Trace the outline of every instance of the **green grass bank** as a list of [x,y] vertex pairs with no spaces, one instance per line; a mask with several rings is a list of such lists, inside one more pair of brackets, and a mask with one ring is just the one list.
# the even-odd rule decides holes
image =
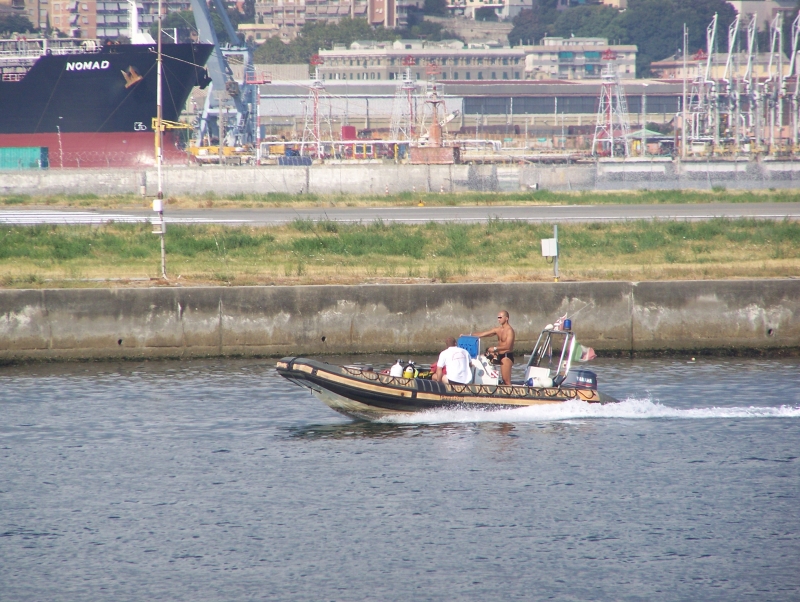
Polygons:
[[[281,227],[170,226],[167,232],[167,270],[171,281],[189,285],[332,284],[435,282],[513,282],[552,281],[554,268],[541,255],[540,239],[552,237],[552,226],[495,220],[482,224],[342,224],[330,221],[298,220]],[[700,222],[657,221],[569,224],[559,227],[561,277],[564,281],[765,278],[793,277],[800,274],[800,223],[792,221],[729,220],[717,219]],[[0,226],[0,285],[5,288],[77,287],[160,283],[160,247],[150,225],[111,224],[103,226]]]
[[[492,192],[424,193],[411,193],[359,195],[351,194],[332,195],[269,193],[265,194],[237,194],[225,196],[211,192],[199,193],[188,196],[174,195],[167,198],[167,206],[186,208],[240,207],[331,206],[413,206],[421,202],[427,206],[556,205],[639,204],[742,203],[779,202],[800,202],[800,190],[783,190],[769,189],[749,191],[727,190],[722,186],[709,191],[675,190],[656,190],[597,192],[555,192],[547,191],[496,193]],[[31,206],[89,208],[122,208],[149,207],[150,201],[138,195],[112,195],[79,194],[75,195],[0,195],[0,206],[12,207]]]

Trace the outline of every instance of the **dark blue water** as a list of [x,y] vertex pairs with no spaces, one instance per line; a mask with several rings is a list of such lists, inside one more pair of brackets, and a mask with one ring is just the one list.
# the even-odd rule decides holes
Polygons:
[[275,374],[271,362],[233,361],[43,365],[0,369],[0,600],[533,600],[800,600],[800,379],[796,360],[684,360],[596,361],[603,390],[625,401],[606,407],[578,405],[488,413],[444,412],[379,424],[350,422]]

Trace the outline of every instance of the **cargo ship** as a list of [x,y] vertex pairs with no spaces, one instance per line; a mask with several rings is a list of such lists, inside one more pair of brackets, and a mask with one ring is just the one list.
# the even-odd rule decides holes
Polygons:
[[[157,96],[157,53],[155,44],[100,44],[91,40],[57,39],[20,39],[0,40],[0,147],[46,147],[50,168],[117,167],[151,166],[155,164],[153,120],[156,115]],[[209,43],[162,44],[163,68],[163,120],[177,122],[194,86],[206,87],[210,81],[205,65],[214,47]],[[186,163],[188,155],[183,148],[180,130],[166,130],[164,137],[164,163]]]

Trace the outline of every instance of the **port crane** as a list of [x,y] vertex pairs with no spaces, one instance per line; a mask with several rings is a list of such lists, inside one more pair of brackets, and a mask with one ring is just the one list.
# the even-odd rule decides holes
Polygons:
[[[190,0],[201,42],[213,44],[215,48],[207,64],[207,68],[212,81],[209,87],[195,138],[195,146],[202,146],[203,140],[214,135],[218,138],[220,146],[242,147],[249,146],[257,148],[260,137],[259,126],[259,85],[269,83],[269,77],[255,72],[251,49],[240,42],[239,36],[231,24],[223,0],[210,0],[226,32],[229,43],[223,46],[219,42],[206,0]],[[237,79],[231,67],[231,63],[243,66],[241,79]]]

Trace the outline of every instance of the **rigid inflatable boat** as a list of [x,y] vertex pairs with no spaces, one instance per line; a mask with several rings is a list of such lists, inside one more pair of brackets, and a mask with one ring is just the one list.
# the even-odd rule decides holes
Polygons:
[[581,350],[572,331],[549,325],[541,333],[527,364],[523,381],[509,385],[499,384],[499,367],[493,365],[488,357],[480,354],[480,341],[474,337],[461,337],[457,344],[470,352],[473,379],[469,384],[445,384],[424,378],[393,376],[387,373],[374,371],[371,366],[361,365],[340,366],[298,357],[286,357],[277,362],[277,371],[284,377],[298,385],[309,389],[314,396],[333,409],[351,418],[371,420],[398,413],[413,413],[436,409],[449,408],[492,410],[561,403],[574,400],[590,403],[605,403],[618,401],[597,390],[597,376],[591,370],[572,368],[573,358],[579,359]]

